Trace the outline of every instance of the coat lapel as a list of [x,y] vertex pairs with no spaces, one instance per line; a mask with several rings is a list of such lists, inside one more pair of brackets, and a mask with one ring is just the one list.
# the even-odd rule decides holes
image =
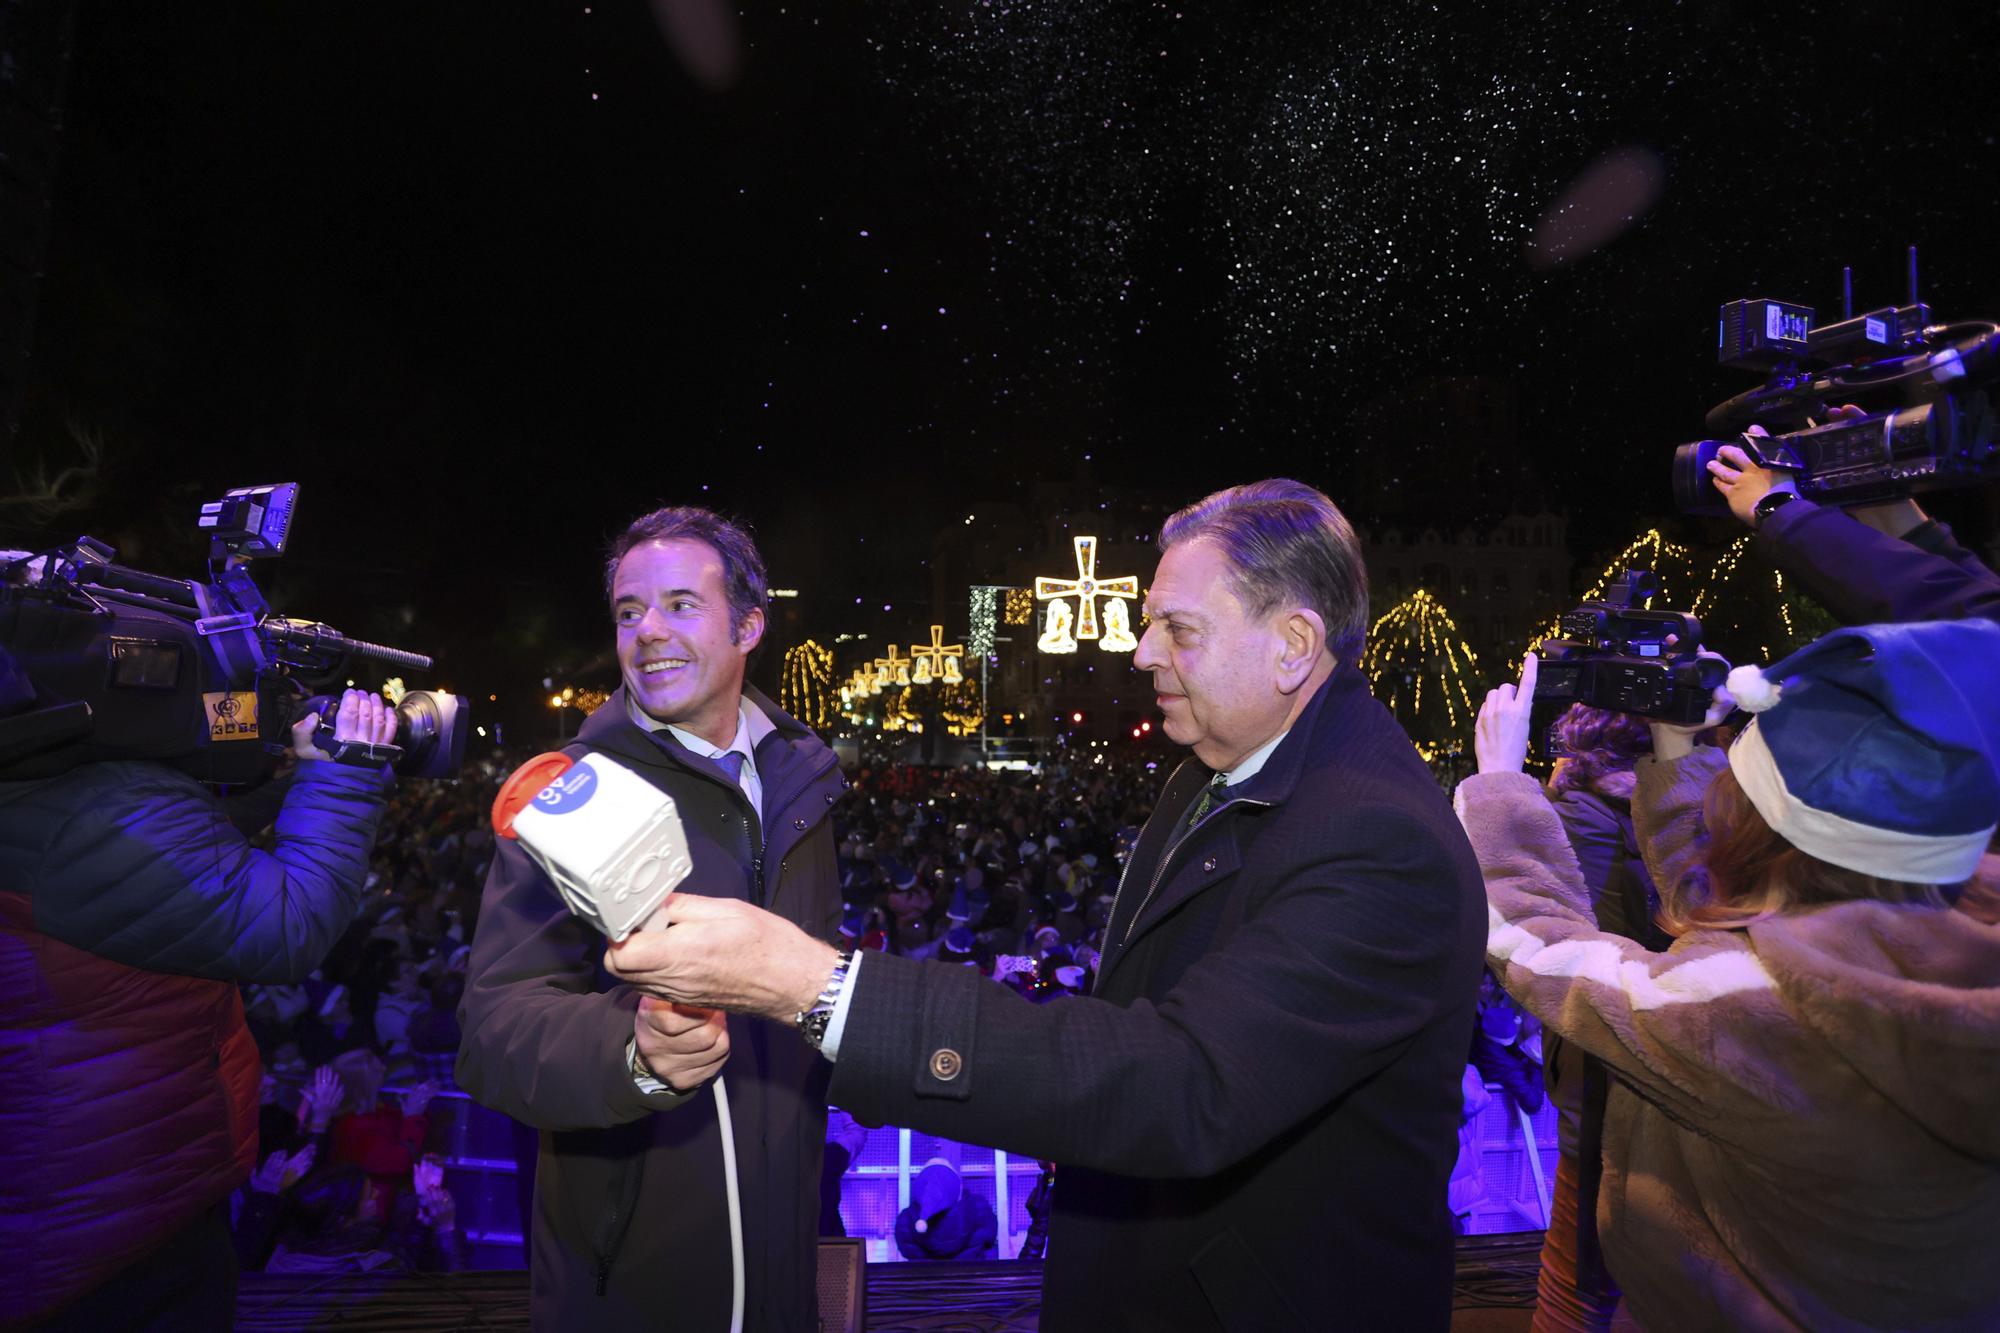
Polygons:
[[1230,790],[1227,800],[1217,805],[1177,843],[1169,843],[1184,813],[1213,772],[1191,757],[1176,770],[1143,834],[1121,887],[1100,973],[1100,986],[1142,937],[1187,901],[1233,876],[1243,865],[1238,834],[1247,809],[1281,806],[1297,787],[1310,755],[1324,748],[1323,733],[1337,732],[1354,690],[1367,691],[1366,683],[1352,667],[1342,666],[1321,687],[1259,773]]

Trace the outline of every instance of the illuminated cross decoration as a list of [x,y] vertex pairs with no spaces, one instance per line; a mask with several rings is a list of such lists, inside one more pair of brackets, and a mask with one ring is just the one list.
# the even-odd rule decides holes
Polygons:
[[964,651],[963,645],[944,645],[943,640],[943,626],[930,625],[930,644],[911,644],[912,659],[915,668],[910,677],[912,684],[929,684],[935,679],[948,684],[958,683],[962,678],[959,664]]
[[[1078,536],[1073,539],[1078,572],[1076,580],[1036,577],[1035,598],[1052,602],[1046,628],[1037,645],[1046,652],[1074,652],[1080,639],[1100,639],[1097,605],[1098,597],[1133,600],[1139,597],[1138,580],[1133,576],[1099,581],[1095,572],[1097,543],[1095,536]],[[1129,618],[1121,602],[1115,601],[1107,609],[1107,622],[1113,632],[1098,645],[1104,651],[1131,651],[1137,647],[1129,631]],[[1074,615],[1065,599],[1077,598]]]
[[891,643],[888,657],[874,659],[875,673],[874,679],[878,690],[891,684],[905,686],[911,684],[909,671],[911,660],[900,656],[897,646]]

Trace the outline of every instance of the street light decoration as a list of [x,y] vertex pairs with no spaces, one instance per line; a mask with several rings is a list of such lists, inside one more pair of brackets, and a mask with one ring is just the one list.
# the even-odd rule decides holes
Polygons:
[[[1098,640],[1103,651],[1131,651],[1137,647],[1129,628],[1129,615],[1122,603],[1139,598],[1138,579],[1134,576],[1100,580],[1096,574],[1097,537],[1079,536],[1073,538],[1077,575],[1075,580],[1038,576],[1035,582],[1035,598],[1052,603],[1038,647],[1049,653],[1075,652],[1079,640]],[[1099,597],[1109,599],[1106,621],[1114,633],[1101,637],[1097,606]],[[1110,607],[1118,608],[1117,621],[1112,623]],[[1075,598],[1075,610],[1070,609],[1070,598]]]
[[887,657],[874,659],[874,682],[878,691],[891,685],[909,686],[910,682],[910,659],[901,657],[896,645],[891,643]]
[[930,626],[930,644],[911,644],[912,660],[914,664],[910,679],[912,684],[929,684],[935,679],[950,685],[962,679],[960,664],[965,645],[947,645],[943,643],[943,626],[934,624]]

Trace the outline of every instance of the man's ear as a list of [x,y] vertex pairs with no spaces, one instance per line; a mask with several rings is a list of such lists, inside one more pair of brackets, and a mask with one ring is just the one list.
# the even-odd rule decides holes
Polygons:
[[761,607],[757,607],[748,612],[739,623],[736,641],[736,645],[746,657],[760,644],[765,628],[765,616]]
[[1317,613],[1307,608],[1299,608],[1288,614],[1279,624],[1281,650],[1276,665],[1277,681],[1281,694],[1293,694],[1306,684],[1328,649],[1324,622]]

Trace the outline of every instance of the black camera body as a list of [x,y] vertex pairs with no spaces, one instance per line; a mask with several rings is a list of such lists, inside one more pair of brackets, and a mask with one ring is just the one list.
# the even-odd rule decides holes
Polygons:
[[[249,574],[248,560],[282,554],[299,488],[289,484],[238,489],[203,509],[199,525],[212,531],[209,579],[175,580],[118,565],[111,547],[85,536],[70,547],[13,562],[0,582],[0,655],[13,663],[11,708],[0,709],[0,779],[44,778],[90,762],[120,759],[155,760],[217,785],[247,786],[266,779],[308,708],[322,712],[319,745],[331,751],[329,699],[313,695],[304,680],[332,674],[353,655],[385,660],[416,671],[430,668],[428,657],[346,638],[324,625],[275,616]],[[460,697],[442,691],[411,691],[399,702],[396,744],[368,755],[410,776],[449,776],[462,764],[469,715]]]
[[[1718,322],[1718,363],[1768,373],[1764,384],[1721,403],[1707,415],[1708,429],[1720,433],[1762,428],[1765,434],[1701,440],[1677,446],[1671,474],[1676,505],[1688,514],[1726,516],[1729,508],[1706,469],[1724,445],[1735,444],[1763,467],[1788,473],[1801,496],[1834,507],[1876,503],[2000,481],[2000,437],[1988,389],[2000,362],[2000,325],[1978,321],[1933,325],[1929,307],[1916,299],[1915,258],[1912,250],[1909,303],[1853,315],[1851,309],[1839,323],[1814,327],[1812,307],[1767,299],[1737,300],[1722,306]],[[1851,403],[1866,409],[1862,417],[1829,421],[1834,409]]]
[[1649,570],[1630,570],[1613,585],[1605,600],[1585,603],[1561,616],[1559,636],[1541,643],[1534,705],[1560,710],[1574,703],[1681,724],[1699,723],[1707,713],[1714,690],[1727,675],[1727,665],[1715,657],[1700,655],[1702,629],[1696,617],[1678,612],[1650,610],[1639,604],[1653,596],[1657,586]]

